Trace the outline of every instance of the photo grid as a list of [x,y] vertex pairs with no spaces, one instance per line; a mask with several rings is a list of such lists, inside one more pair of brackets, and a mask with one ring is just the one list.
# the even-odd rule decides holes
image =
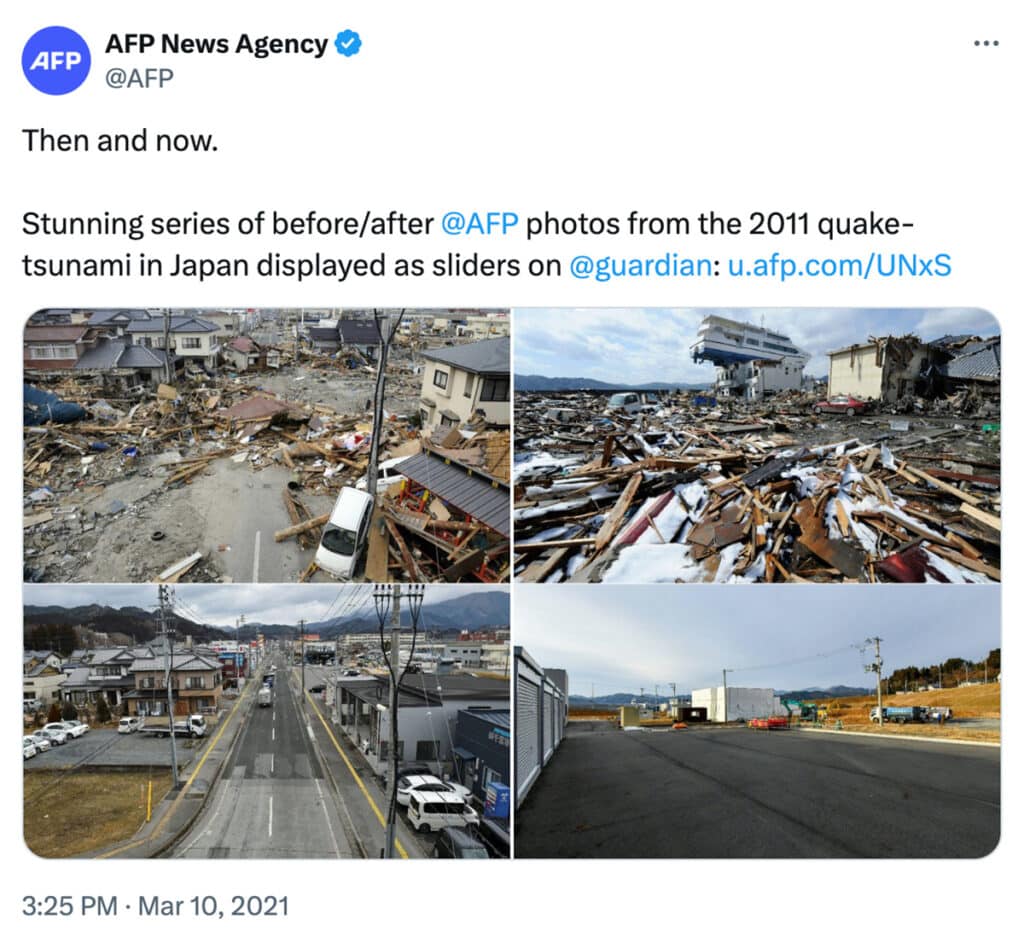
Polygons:
[[1000,326],[978,309],[43,309],[24,328],[24,843],[41,858],[384,858],[583,859],[980,858],[1000,840],[1001,649]]

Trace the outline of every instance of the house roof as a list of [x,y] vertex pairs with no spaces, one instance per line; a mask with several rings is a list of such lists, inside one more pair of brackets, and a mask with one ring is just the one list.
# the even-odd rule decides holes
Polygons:
[[82,324],[74,325],[64,325],[37,326],[27,325],[24,331],[24,340],[26,344],[37,342],[78,342],[88,330],[87,326]]
[[307,325],[304,330],[305,335],[311,340],[338,342],[340,340],[338,328],[334,326],[323,327],[314,325]]
[[242,353],[248,353],[257,352],[259,347],[255,341],[250,338],[243,336],[232,338],[227,344],[228,347]]
[[380,343],[380,339],[375,321],[371,319],[340,319],[338,325],[338,332],[343,342],[348,345],[376,345]]
[[125,325],[134,320],[151,318],[147,310],[137,309],[118,310],[110,309],[93,311],[88,320],[88,326]]
[[[173,671],[192,670],[220,670],[220,663],[209,658],[191,653],[182,653],[173,655]],[[149,659],[138,659],[131,667],[131,672],[164,671],[166,667],[166,657],[161,657]]]
[[510,710],[507,709],[503,710],[471,710],[459,711],[459,715],[466,715],[477,719],[492,725],[508,729],[510,726]]
[[402,475],[426,488],[443,500],[506,537],[510,536],[509,488],[486,473],[473,470],[459,463],[425,450],[402,461],[394,467]]
[[478,374],[493,375],[510,375],[510,338],[505,336],[500,338],[483,340],[467,344],[425,351],[422,356],[426,360],[443,363]]
[[103,370],[145,368],[158,368],[164,365],[163,359],[152,350],[142,345],[131,344],[122,338],[100,338],[94,347],[84,352],[75,364],[75,369],[88,370]]
[[949,378],[983,381],[998,381],[1001,376],[1001,337],[994,338],[964,347],[958,356],[945,365],[942,370]]

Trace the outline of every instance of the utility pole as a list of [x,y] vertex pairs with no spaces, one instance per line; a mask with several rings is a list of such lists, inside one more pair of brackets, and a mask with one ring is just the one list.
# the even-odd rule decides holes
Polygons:
[[305,620],[299,620],[299,631],[301,654],[301,689],[303,697],[303,704],[306,700],[306,656],[305,633]]
[[167,620],[167,613],[170,603],[171,592],[168,586],[159,585],[158,592],[161,632],[164,638],[166,650],[165,673],[168,713],[168,723],[170,743],[171,759],[172,787],[177,788],[179,781],[176,744],[172,679],[173,665],[173,640]]
[[[399,585],[377,584],[374,590],[375,609],[377,614],[382,651],[384,651],[384,624],[390,607],[390,646],[386,657],[390,680],[390,730],[388,744],[390,763],[388,775],[388,805],[385,842],[381,857],[387,859],[395,859],[395,848],[397,813],[397,789],[399,758],[399,687],[415,651],[420,612],[424,595],[424,584],[411,584],[403,595]],[[412,638],[409,659],[405,667],[400,668],[401,600],[404,596],[408,602],[412,621]]]
[[172,379],[170,363],[169,343],[170,327],[170,309],[164,308],[164,357],[165,380],[169,385]]
[[397,316],[387,316],[375,312],[374,318],[380,343],[378,354],[374,400],[370,450],[367,471],[367,492],[376,499],[377,480],[379,467],[379,453],[381,434],[383,423],[383,408],[386,377],[386,367],[389,347],[405,310],[401,310]]
[[728,723],[728,699],[727,678],[727,674],[734,670],[723,668],[723,703],[724,707],[723,716],[723,723]]
[[883,664],[880,652],[880,644],[882,640],[878,637],[867,639],[865,644],[870,646],[873,642],[875,650],[875,662],[865,666],[865,671],[869,673],[873,672],[876,676],[876,686],[878,723],[881,727],[884,723],[884,717],[882,699],[881,678],[882,666]]

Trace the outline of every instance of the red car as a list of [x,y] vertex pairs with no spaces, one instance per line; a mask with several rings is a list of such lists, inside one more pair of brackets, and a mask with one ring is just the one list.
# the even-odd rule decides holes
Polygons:
[[841,413],[851,416],[867,412],[871,404],[848,395],[836,395],[814,405],[814,414],[829,413]]

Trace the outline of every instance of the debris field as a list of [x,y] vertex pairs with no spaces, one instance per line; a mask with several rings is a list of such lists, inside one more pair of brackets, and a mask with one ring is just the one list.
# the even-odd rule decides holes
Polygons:
[[516,393],[514,478],[514,580],[521,582],[991,582],[1000,580],[1000,491],[999,428],[961,394],[916,406],[927,414],[844,417],[814,415],[815,395],[792,393],[754,403],[730,402],[710,406],[694,393],[679,392],[636,414],[607,409],[607,393]]

